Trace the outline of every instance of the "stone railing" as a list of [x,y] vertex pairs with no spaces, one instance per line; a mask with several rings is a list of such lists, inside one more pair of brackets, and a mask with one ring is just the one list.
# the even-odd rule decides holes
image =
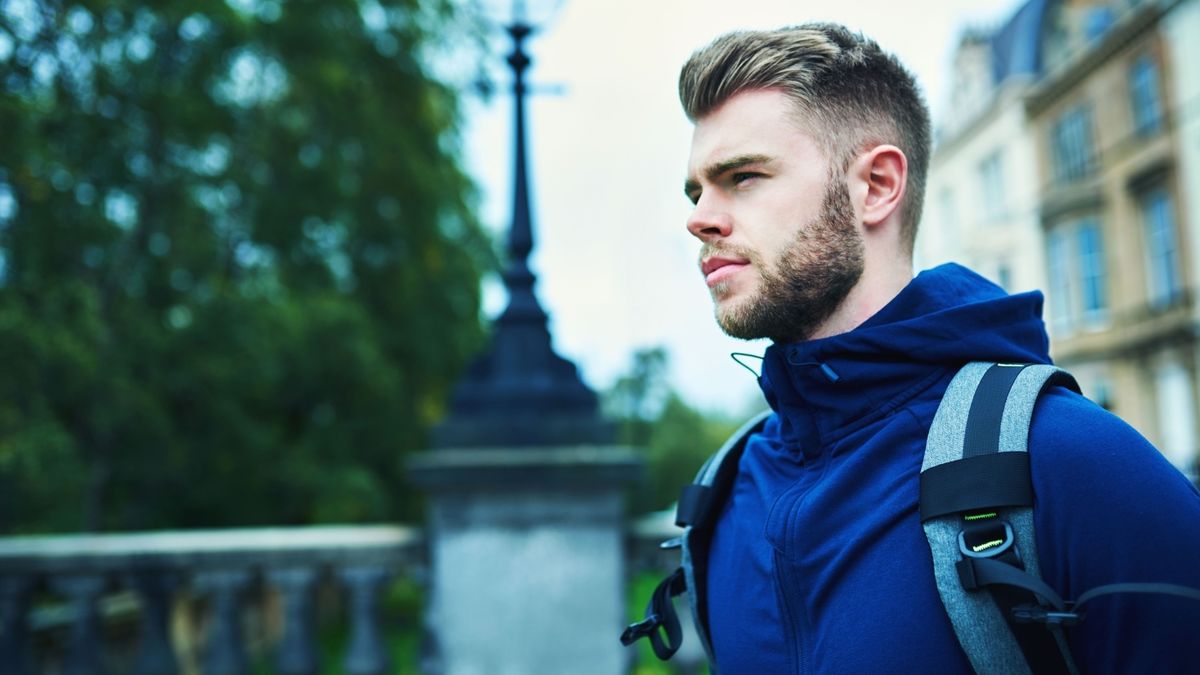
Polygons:
[[[271,646],[276,673],[310,675],[317,672],[316,597],[319,586],[330,581],[343,589],[350,640],[341,661],[343,672],[353,675],[378,675],[391,671],[379,614],[379,593],[389,579],[412,572],[421,563],[423,547],[417,529],[389,526],[312,527],[0,538],[0,672],[18,674],[49,672],[80,674],[126,672],[144,675],[200,671],[206,675],[241,675],[250,669],[243,609],[252,589],[270,589],[276,626]],[[191,651],[172,644],[173,607],[184,592],[205,608],[202,637]],[[137,624],[128,654],[117,655],[115,645],[105,645],[106,628],[117,614]],[[67,623],[51,655],[40,653],[44,640],[34,639],[56,621]],[[195,651],[194,663],[180,664],[179,653]]]

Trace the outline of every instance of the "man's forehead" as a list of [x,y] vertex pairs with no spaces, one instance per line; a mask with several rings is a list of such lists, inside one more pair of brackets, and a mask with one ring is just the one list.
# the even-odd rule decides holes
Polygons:
[[709,113],[697,120],[694,126],[687,170],[689,179],[699,178],[707,167],[727,161],[734,157],[753,155],[775,157],[796,152],[825,154],[812,135],[802,123],[791,99],[778,90],[754,90],[736,94]]

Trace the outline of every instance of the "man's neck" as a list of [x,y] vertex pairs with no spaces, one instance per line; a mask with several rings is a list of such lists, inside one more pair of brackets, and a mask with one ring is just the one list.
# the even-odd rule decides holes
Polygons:
[[812,335],[809,339],[818,339],[850,332],[873,316],[894,299],[913,279],[912,265],[911,260],[897,260],[891,265],[878,264],[868,260],[864,266],[863,275],[851,290],[838,308]]

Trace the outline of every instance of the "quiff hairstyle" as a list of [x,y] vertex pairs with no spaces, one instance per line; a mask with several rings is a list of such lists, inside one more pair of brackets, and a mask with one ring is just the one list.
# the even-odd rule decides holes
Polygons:
[[899,146],[908,161],[908,190],[901,207],[901,236],[911,255],[921,211],[930,150],[930,115],[914,76],[892,55],[883,51],[876,42],[837,24],[810,23],[768,31],[743,31],[728,33],[693,54],[681,69],[678,91],[685,113],[692,122],[700,120],[738,93],[751,90],[774,89],[786,94],[795,104],[798,123],[823,146],[831,161],[831,171],[840,165],[843,175],[856,155],[883,143]]

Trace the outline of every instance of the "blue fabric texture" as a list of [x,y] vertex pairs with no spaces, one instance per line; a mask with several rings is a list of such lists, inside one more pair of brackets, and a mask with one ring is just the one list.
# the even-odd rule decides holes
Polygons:
[[[945,388],[956,371],[969,360],[1050,363],[1040,292],[1011,295],[959,265],[946,265],[919,274],[892,302],[851,333],[802,343],[773,345],[766,350],[760,384],[774,413],[746,445],[733,487],[708,545],[706,575],[697,580],[706,596],[704,617],[711,637],[718,673],[967,673],[971,668],[956,639],[936,590],[929,549],[918,516],[918,479],[929,426]],[[1158,581],[1200,587],[1200,493],[1136,431],[1086,398],[1055,388],[1042,396],[1034,412],[1029,443],[1035,499],[1034,514],[1042,577],[1066,599],[1107,583]],[[1086,621],[1068,632],[1069,645],[1084,673],[1196,672],[1191,648],[1200,626],[1200,603],[1177,597],[1123,594],[1088,603]]]

